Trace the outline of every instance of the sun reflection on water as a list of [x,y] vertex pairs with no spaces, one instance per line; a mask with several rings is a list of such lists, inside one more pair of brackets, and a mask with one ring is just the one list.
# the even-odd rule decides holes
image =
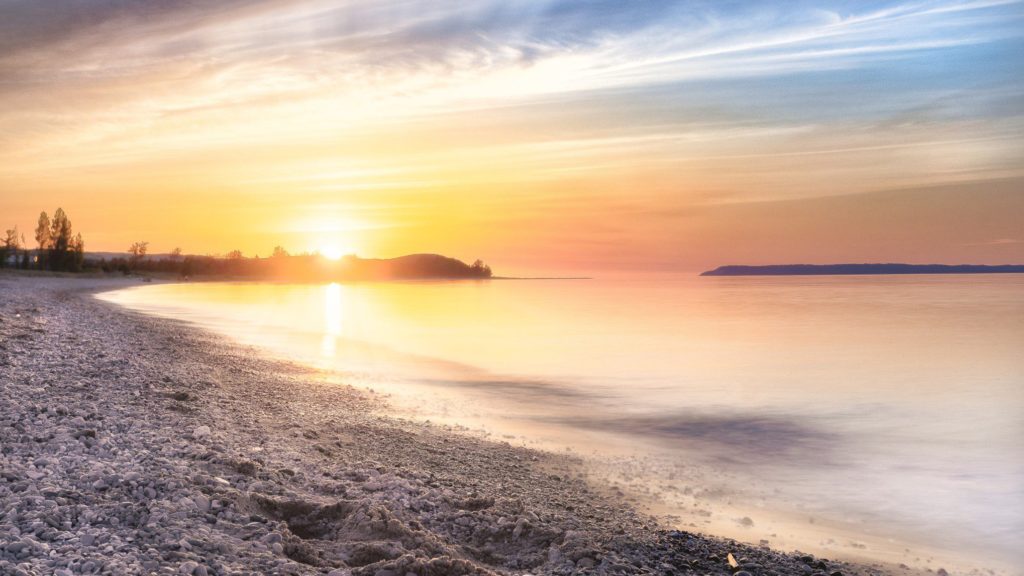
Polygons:
[[324,334],[321,341],[321,356],[332,358],[337,354],[337,342],[342,333],[342,287],[337,283],[331,283],[323,288],[324,300]]

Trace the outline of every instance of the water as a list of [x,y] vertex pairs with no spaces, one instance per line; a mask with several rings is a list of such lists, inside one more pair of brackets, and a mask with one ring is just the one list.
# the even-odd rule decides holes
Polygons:
[[594,472],[684,527],[835,556],[867,557],[924,566],[1003,566],[1024,560],[1018,546],[1024,518],[1024,275],[703,278],[387,283],[312,285],[225,283],[152,285],[100,296],[143,311],[191,321],[277,355],[323,368],[326,375],[393,393],[395,404],[417,418],[468,424],[504,438],[594,455]]

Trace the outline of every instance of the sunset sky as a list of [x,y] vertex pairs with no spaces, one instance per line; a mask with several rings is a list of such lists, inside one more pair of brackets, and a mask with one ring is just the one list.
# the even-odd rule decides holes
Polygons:
[[499,273],[557,270],[697,270],[721,264],[862,261],[1024,263],[1024,2],[992,0],[789,2],[566,0],[527,1],[289,0],[195,2],[183,0],[0,0],[0,228],[18,225],[30,239],[39,211],[64,207],[90,250],[123,251],[134,240],[149,240],[152,251],[266,254],[278,243],[293,251],[333,249],[377,257],[427,251],[490,262]]

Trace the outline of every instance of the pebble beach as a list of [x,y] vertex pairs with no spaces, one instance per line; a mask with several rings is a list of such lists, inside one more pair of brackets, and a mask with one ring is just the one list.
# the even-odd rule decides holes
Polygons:
[[5,274],[0,283],[0,575],[175,574],[195,575],[264,574],[383,576],[497,574],[684,574],[849,576],[918,573],[902,567],[853,564],[671,529],[586,481],[576,457],[528,449],[478,437],[444,425],[411,421],[388,414],[387,400],[360,387],[323,383],[310,368],[263,357],[258,351],[174,321],[144,316],[95,299],[93,294],[138,283],[138,279],[95,279]]

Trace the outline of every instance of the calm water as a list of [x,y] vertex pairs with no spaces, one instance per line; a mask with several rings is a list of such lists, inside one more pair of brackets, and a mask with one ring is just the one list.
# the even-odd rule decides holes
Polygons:
[[[444,282],[337,285],[217,284],[151,285],[100,296],[146,312],[188,320],[282,356],[326,368],[329,374],[394,394],[395,403],[419,418],[470,424],[503,436],[605,457],[607,478],[646,493],[659,511],[677,515],[680,525],[788,547],[876,557],[923,566],[929,554],[942,561],[942,548],[963,549],[974,566],[1022,561],[1019,542],[1024,523],[1024,275],[980,276],[715,278],[672,278],[633,280]],[[752,517],[754,527],[735,522],[737,515]]]

